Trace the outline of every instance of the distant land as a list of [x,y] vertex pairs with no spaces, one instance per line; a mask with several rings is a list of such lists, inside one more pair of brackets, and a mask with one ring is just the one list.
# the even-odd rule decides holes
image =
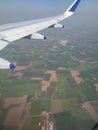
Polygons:
[[47,113],[52,114],[50,121],[55,122],[55,128],[53,129],[60,130],[90,130],[95,124],[98,120],[98,31],[92,29],[84,30],[68,28],[68,27],[62,30],[53,30],[49,29],[45,31],[43,31],[48,37],[47,41],[22,39],[18,41],[13,43],[0,52],[0,57],[7,59],[17,64],[16,68],[12,73],[8,70],[0,70],[0,130],[41,130],[40,124],[38,123],[44,119],[44,111],[45,113],[45,120],[48,116]]

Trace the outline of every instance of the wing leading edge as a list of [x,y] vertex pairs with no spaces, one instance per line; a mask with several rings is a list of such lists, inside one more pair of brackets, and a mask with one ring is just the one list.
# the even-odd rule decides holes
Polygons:
[[[6,28],[3,24],[3,28],[1,25],[0,28],[1,26],[0,35],[0,50],[2,50],[4,48],[10,43],[17,40],[25,37],[30,36],[31,39],[45,39],[47,38],[40,34],[38,32],[46,28],[51,27],[56,28],[65,27],[62,25],[58,23],[65,19],[71,16],[75,11],[81,0],[75,0],[72,4],[63,14],[56,16],[48,18],[35,21],[30,21],[18,23],[7,25],[6,24]],[[5,68],[8,69],[10,68],[10,66],[9,62],[6,62],[6,63],[8,67]],[[0,59],[0,66],[2,65]],[[3,64],[3,59],[2,62]],[[1,66],[0,68],[2,68]]]

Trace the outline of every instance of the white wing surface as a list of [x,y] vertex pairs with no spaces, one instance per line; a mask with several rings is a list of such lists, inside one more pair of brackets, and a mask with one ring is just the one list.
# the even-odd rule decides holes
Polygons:
[[[65,19],[71,16],[75,11],[77,7],[81,0],[75,0],[72,4],[66,11],[67,12],[65,12],[60,15],[52,17],[39,20],[35,20],[31,21],[23,22],[11,24],[8,24],[0,26],[0,50],[2,50],[4,48],[10,43],[17,40],[28,36],[32,39],[46,39],[46,37],[38,33],[40,31],[49,27],[56,28],[58,28],[65,27],[58,22],[60,22]],[[13,64],[10,64],[9,62],[2,59],[0,59],[0,69],[10,69],[8,68],[14,69],[14,68]],[[2,67],[4,62],[4,65],[6,61],[6,67]]]

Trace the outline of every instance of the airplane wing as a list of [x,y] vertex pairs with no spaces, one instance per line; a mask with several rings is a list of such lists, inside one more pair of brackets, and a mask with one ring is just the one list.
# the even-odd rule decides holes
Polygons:
[[[24,22],[17,23],[4,25],[0,26],[0,50],[2,50],[4,48],[10,43],[19,39],[29,36],[30,39],[46,39],[46,37],[38,33],[38,32],[42,30],[50,27],[55,28],[63,28],[64,26],[60,24],[61,21],[71,16],[75,11],[77,7],[81,0],[75,0],[72,4],[66,11],[67,12],[65,12],[60,15],[52,17],[39,20],[36,20]],[[15,68],[14,64],[12,64],[9,62],[1,58],[0,59],[0,69],[9,69],[9,68],[13,69]]]

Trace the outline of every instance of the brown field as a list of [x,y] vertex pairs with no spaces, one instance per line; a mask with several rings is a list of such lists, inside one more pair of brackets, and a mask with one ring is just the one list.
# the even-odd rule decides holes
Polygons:
[[29,66],[16,66],[15,71],[26,71]]
[[89,62],[92,64],[97,64],[97,62],[95,61],[93,62]]
[[87,61],[83,60],[79,60],[79,63],[85,63]]
[[26,103],[22,104],[18,107],[16,107],[10,108],[10,109],[4,123],[5,126],[17,126],[18,128],[18,130],[21,130],[25,121],[29,114],[31,106],[31,103],[27,103],[25,104]]
[[96,90],[98,93],[98,83],[95,84]]
[[23,104],[18,107],[14,107],[10,108],[10,109],[6,118],[5,123],[6,127],[8,125],[13,125],[17,126],[19,124],[20,120],[21,117],[25,106],[25,104]]
[[17,78],[20,79],[23,77],[23,73],[19,72],[15,73],[14,74],[13,76],[19,77]]
[[[26,103],[27,96],[25,96],[21,98],[10,98],[6,99],[5,104],[4,108],[5,107],[10,107],[9,111],[6,117],[4,124],[6,126],[17,126],[18,128],[18,130],[21,130],[25,121],[29,114],[31,106],[31,103]],[[19,106],[15,106],[11,107],[11,105],[17,105]]]
[[36,77],[32,77],[31,80],[42,81],[44,79],[42,78]]
[[66,44],[67,44],[69,40],[64,40],[60,41],[60,44],[64,46],[66,46]]
[[74,79],[78,85],[79,84],[84,81],[83,80],[83,79],[78,76],[81,74],[77,71],[71,71],[71,74]]
[[52,48],[55,49],[59,48],[58,47],[54,45]]
[[71,56],[71,58],[75,61],[79,61],[79,59],[75,57]]
[[59,71],[63,71],[67,69],[60,67],[58,69]]
[[52,106],[51,110],[53,113],[57,113],[65,111],[64,110],[63,106],[64,102],[61,100],[53,100],[52,102]]
[[41,91],[44,91],[42,92],[47,91],[48,87],[50,87],[51,82],[57,82],[58,81],[56,71],[50,70],[48,70],[44,73],[46,74],[50,74],[51,76],[50,75],[50,80],[48,81],[42,80],[41,86],[42,85]]
[[51,85],[50,81],[47,81],[43,80],[41,84],[42,86],[41,91],[47,91],[48,87],[50,87],[50,83]]
[[50,81],[53,82],[57,82],[58,81],[56,71],[50,70],[48,70],[44,73],[47,74],[51,74]]
[[95,122],[98,122],[98,115],[91,104],[88,102],[86,102],[82,104],[83,108],[85,108],[89,113],[92,118]]
[[26,96],[15,98],[17,97],[10,98],[12,97],[5,98],[4,101],[3,108],[6,109],[12,106],[13,105],[18,105],[26,102],[27,98],[27,95],[24,95]]

